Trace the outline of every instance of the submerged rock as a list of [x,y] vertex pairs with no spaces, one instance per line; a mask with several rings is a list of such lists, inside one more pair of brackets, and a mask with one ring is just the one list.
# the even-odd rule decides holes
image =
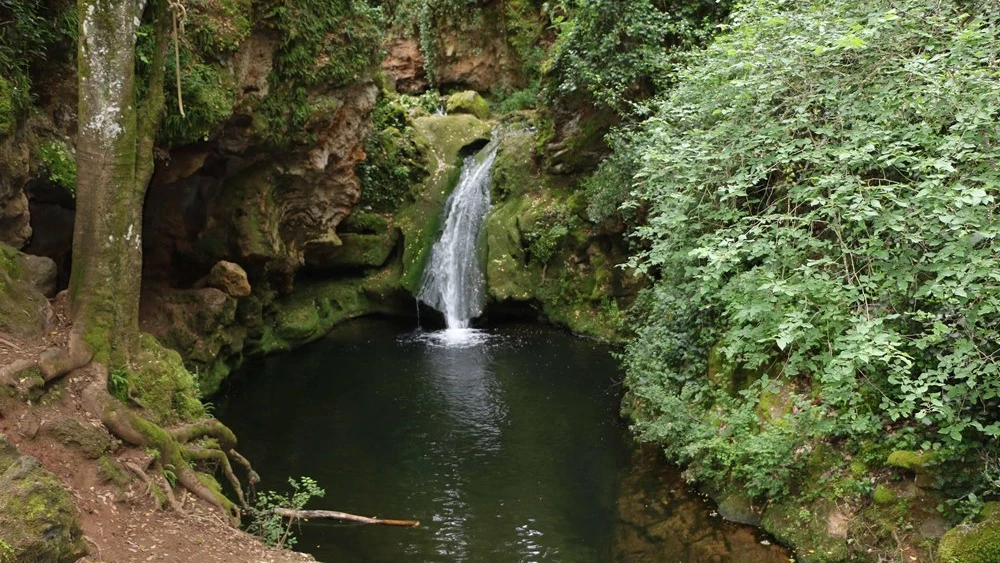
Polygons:
[[[0,560],[16,563],[68,563],[76,560],[86,554],[87,550],[84,542],[76,508],[72,505],[70,497],[51,473],[41,467],[36,458],[20,455],[16,448],[0,434],[0,533],[0,538],[13,552],[9,554],[0,553]],[[12,555],[12,559],[5,558]]]

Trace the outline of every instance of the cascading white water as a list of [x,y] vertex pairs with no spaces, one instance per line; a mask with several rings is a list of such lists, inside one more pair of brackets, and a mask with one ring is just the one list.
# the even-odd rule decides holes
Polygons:
[[479,261],[477,249],[479,236],[490,207],[490,192],[489,181],[491,169],[499,146],[498,140],[494,139],[476,155],[467,157],[464,162],[459,182],[445,204],[444,226],[440,239],[433,245],[417,298],[422,302],[443,313],[448,329],[466,329],[472,319],[482,314],[485,301],[485,278]]

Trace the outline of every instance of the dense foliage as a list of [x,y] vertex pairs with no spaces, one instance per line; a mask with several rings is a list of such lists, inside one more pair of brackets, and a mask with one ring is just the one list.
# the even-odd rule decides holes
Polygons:
[[704,42],[711,34],[716,23],[722,20],[729,9],[730,1],[708,0],[683,1],[661,0],[565,0],[550,7],[552,21],[559,33],[545,64],[550,95],[565,95],[579,91],[585,92],[598,104],[615,107],[640,94],[648,94],[661,90],[671,81],[675,66],[689,49]]
[[71,41],[75,41],[77,20],[74,2],[31,0],[0,0],[0,135],[8,132],[13,126],[16,119],[27,111],[32,102],[32,89],[31,70],[56,51],[72,52]]
[[995,18],[963,11],[951,1],[752,0],[735,11],[728,32],[695,57],[628,147],[641,167],[627,208],[647,217],[634,233],[638,252],[632,262],[655,280],[636,308],[638,335],[625,354],[632,411],[642,437],[663,442],[670,457],[690,467],[690,476],[722,486],[735,480],[753,496],[775,498],[789,492],[806,470],[816,444],[826,442],[878,465],[890,450],[926,450],[945,471],[938,471],[962,492],[997,492],[1000,426],[1000,265],[996,249],[1000,149],[996,126],[1000,113],[1000,35]]

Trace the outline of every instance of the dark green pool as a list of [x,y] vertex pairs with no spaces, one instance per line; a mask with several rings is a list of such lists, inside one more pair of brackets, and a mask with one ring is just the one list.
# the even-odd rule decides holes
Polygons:
[[[453,348],[412,334],[410,327],[383,320],[363,320],[344,325],[326,339],[291,353],[255,363],[238,376],[220,404],[219,416],[240,435],[241,447],[265,479],[260,488],[283,490],[287,476],[311,476],[328,492],[308,507],[422,521],[419,529],[347,525],[315,521],[303,524],[297,548],[330,563],[373,562],[518,562],[551,561],[578,563],[638,560],[697,562],[674,548],[660,560],[655,554],[664,542],[657,540],[647,546],[621,531],[634,528],[636,517],[619,515],[620,498],[634,502],[652,480],[636,476],[624,426],[619,419],[620,375],[607,347],[539,326],[508,326],[490,330],[487,340]],[[684,510],[700,512],[696,539],[705,539],[706,530],[725,544],[734,537],[703,502],[692,500]],[[778,550],[760,546],[752,532],[733,527],[759,558],[752,561],[788,561]]]

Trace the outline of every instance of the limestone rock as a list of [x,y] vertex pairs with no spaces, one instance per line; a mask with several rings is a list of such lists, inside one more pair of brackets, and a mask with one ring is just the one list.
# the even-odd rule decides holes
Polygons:
[[55,261],[50,258],[42,256],[25,255],[23,260],[24,270],[22,276],[25,281],[32,286],[39,292],[47,297],[54,297],[57,289],[57,283],[58,269]]
[[388,41],[386,45],[386,56],[381,65],[382,70],[394,82],[396,90],[401,93],[412,94],[418,94],[426,91],[429,85],[424,68],[424,58],[420,50],[418,40],[413,37],[399,37]]
[[70,497],[52,474],[42,468],[36,459],[28,456],[21,456],[14,446],[0,435],[0,529],[3,539],[13,550],[13,563],[70,563],[85,555],[87,550],[83,537],[76,508],[72,505]]
[[453,94],[447,98],[446,105],[446,110],[448,114],[470,114],[480,119],[488,119],[490,111],[485,100],[476,91],[469,90]]
[[211,270],[206,281],[207,286],[216,288],[233,297],[245,297],[251,294],[251,286],[248,280],[246,271],[239,265],[235,263],[227,261],[219,261]]

